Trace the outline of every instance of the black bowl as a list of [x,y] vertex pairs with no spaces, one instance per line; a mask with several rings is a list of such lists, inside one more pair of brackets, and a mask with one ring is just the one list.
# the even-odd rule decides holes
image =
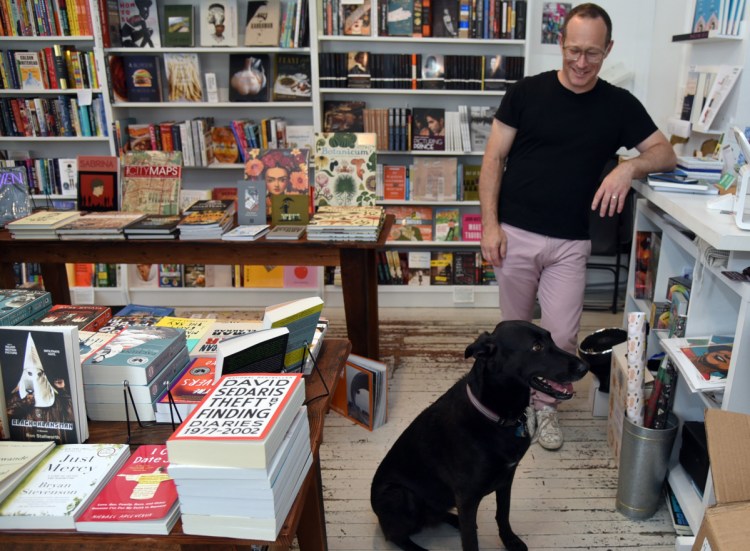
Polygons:
[[603,328],[592,333],[583,339],[578,349],[579,357],[586,361],[589,365],[590,371],[596,376],[600,383],[599,390],[608,394],[609,390],[611,363],[611,353],[614,346],[627,341],[627,331],[619,328]]

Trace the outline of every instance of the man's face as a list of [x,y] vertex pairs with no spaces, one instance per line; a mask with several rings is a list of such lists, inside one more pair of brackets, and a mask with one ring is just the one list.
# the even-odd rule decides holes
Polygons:
[[437,119],[428,116],[426,118],[427,124],[429,129],[432,134],[438,135],[442,132],[442,127],[441,122]]
[[266,170],[265,177],[268,192],[274,195],[278,195],[282,193],[286,190],[288,180],[288,176],[286,170],[282,168],[276,167],[274,168],[270,168]]
[[[563,65],[560,75],[563,86],[576,93],[581,93],[591,90],[595,85],[604,60],[611,49],[613,42],[606,44],[606,35],[607,31],[605,22],[600,18],[584,18],[576,16],[568,24],[566,37],[561,45],[561,49],[563,56]],[[600,61],[593,63],[587,59],[586,52],[601,52],[605,54]],[[575,62],[566,58],[566,53],[563,48],[583,52]]]
[[146,282],[149,278],[150,271],[152,265],[150,264],[138,264],[137,267],[138,270],[141,278]]

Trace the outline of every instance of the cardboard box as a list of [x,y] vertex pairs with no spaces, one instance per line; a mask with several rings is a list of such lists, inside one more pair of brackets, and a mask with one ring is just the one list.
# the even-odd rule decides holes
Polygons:
[[746,551],[750,546],[750,466],[750,415],[714,409],[708,409],[705,415],[706,429],[711,470],[716,500],[716,505],[707,509],[693,547],[692,551]]
[[[607,432],[607,441],[616,463],[619,464],[620,449],[627,397],[627,341],[612,347],[612,363],[610,377],[609,410]],[[653,385],[653,375],[646,369],[644,375],[644,405],[647,400]]]

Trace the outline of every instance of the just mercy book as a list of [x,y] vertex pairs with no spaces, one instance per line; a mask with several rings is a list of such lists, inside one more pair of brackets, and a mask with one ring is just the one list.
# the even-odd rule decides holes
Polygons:
[[227,375],[220,378],[189,416],[166,441],[170,464],[216,466],[252,469],[267,469],[305,398],[305,384],[301,373],[285,374]]

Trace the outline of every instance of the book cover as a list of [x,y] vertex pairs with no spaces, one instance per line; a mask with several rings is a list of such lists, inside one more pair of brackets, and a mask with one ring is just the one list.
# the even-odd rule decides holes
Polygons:
[[[299,240],[305,233],[307,227],[303,225],[279,225],[271,228],[266,237],[266,239],[273,240]],[[280,268],[282,267],[270,266],[266,269],[276,268]],[[278,285],[274,284],[273,286],[284,286],[282,285]]]
[[481,171],[481,165],[475,165],[463,164],[463,183],[461,192],[462,194],[462,200],[467,201],[479,201],[479,179]]
[[141,263],[139,264],[127,264],[127,280],[130,287],[137,288],[155,288],[159,287],[159,264],[154,264]]
[[[131,124],[127,126],[126,134],[127,143],[130,151],[150,151],[155,149],[152,140],[152,131],[153,125],[146,123],[142,124]],[[124,149],[120,158],[124,157],[125,151]]]
[[167,152],[159,151],[133,151],[126,153],[123,166],[123,175],[122,186],[123,190],[122,211],[135,212],[157,215],[179,215],[179,195],[181,186],[182,168],[182,153],[178,151]]
[[479,270],[477,252],[473,251],[453,251],[453,285],[475,285],[479,284]]
[[[310,151],[306,149],[253,149],[248,150],[244,170],[245,177],[248,181],[257,182],[256,186],[260,187],[261,182],[264,186],[261,197],[265,202],[265,213],[269,215],[272,213],[272,207],[271,200],[273,196],[285,195],[289,196],[298,195],[308,198],[310,186],[308,176]],[[260,212],[258,218],[260,224]]]
[[359,425],[372,431],[385,423],[387,416],[387,368],[384,363],[352,354],[347,359],[344,376],[338,381],[331,403],[331,409],[350,419]]
[[347,54],[347,86],[350,88],[370,88],[371,84],[370,53],[366,51],[354,51]]
[[289,340],[284,363],[286,372],[292,372],[301,370],[306,349],[311,343],[325,302],[319,297],[315,296],[295,300],[266,307],[264,311],[263,322],[263,327],[267,329],[285,327],[289,329]]
[[237,321],[233,322],[215,321],[211,327],[202,336],[190,353],[191,357],[211,357],[215,358],[218,351],[218,345],[222,340],[249,333],[262,329],[262,323],[258,320],[248,320],[246,321]]
[[440,108],[414,108],[412,120],[412,138],[411,149],[414,151],[445,151],[445,110]]
[[311,82],[311,75],[310,56],[301,54],[291,54],[279,53],[274,56],[274,81],[272,95],[274,101],[310,101],[312,89]]
[[154,55],[137,55],[135,56],[124,56],[123,60],[127,101],[132,102],[158,102],[162,101],[161,85],[161,69],[159,57]]
[[78,211],[38,211],[34,213],[9,223],[6,227],[12,232],[22,231],[25,229],[54,229],[63,225],[77,218],[82,214]]
[[0,325],[6,326],[15,325],[33,314],[50,308],[52,304],[51,294],[47,291],[28,289],[19,289],[4,289],[0,290]]
[[469,112],[470,118],[469,123],[471,146],[471,150],[482,152],[485,150],[486,144],[489,137],[494,117],[494,110],[488,106],[471,106]]
[[283,266],[284,276],[283,278],[284,288],[305,288],[314,289],[318,287],[318,268],[313,266]]
[[394,215],[395,219],[388,237],[387,241],[429,241],[433,240],[433,212],[432,207],[426,206],[389,206],[385,208],[386,213]]
[[461,236],[460,219],[460,210],[456,207],[437,207],[434,212],[435,226],[433,237],[434,241],[459,241]]
[[117,156],[77,156],[78,170],[78,189],[77,202],[79,210],[94,212],[116,211],[119,207],[118,194],[119,196],[118,181],[119,164]]
[[430,277],[431,263],[431,255],[430,251],[407,251],[408,280],[407,284],[413,286],[427,286],[431,285]]
[[[228,375],[221,378],[166,442],[171,464],[207,465],[253,469],[267,469],[283,438],[305,398],[304,381],[301,374],[258,374],[254,375]],[[238,412],[231,420],[226,417],[227,404],[224,396],[228,393],[237,397],[232,405]],[[219,416],[225,420],[218,427],[216,420]]]
[[173,215],[149,215],[125,228],[125,233],[128,238],[145,238],[145,236],[155,236],[159,238],[168,238],[176,233],[177,227],[182,217],[178,214]]
[[383,165],[383,198],[386,200],[405,200],[407,193],[407,167],[402,165]]
[[[265,265],[245,265],[243,268],[243,287],[260,288],[283,288],[283,266]],[[280,226],[280,228],[294,228],[294,226]]]
[[167,87],[167,99],[171,102],[202,102],[204,98],[203,94],[200,63],[198,54],[192,53],[164,53]]
[[692,32],[697,32],[709,30],[716,30],[720,28],[720,20],[719,16],[722,0],[696,0],[695,4],[692,28]]
[[729,370],[733,346],[731,342],[727,344],[719,344],[697,345],[679,348],[690,361],[702,378],[708,381],[725,380]]
[[200,46],[238,46],[238,13],[236,0],[201,0],[199,17],[200,21]]
[[124,380],[128,380],[132,385],[147,385],[169,362],[181,349],[186,347],[185,330],[176,328],[135,325],[126,328],[82,364],[84,384],[121,385]]
[[206,287],[206,264],[185,264],[183,268],[184,278],[184,287],[199,287],[203,288]]
[[194,230],[204,228],[215,228],[223,225],[228,218],[231,218],[234,213],[234,200],[212,200],[204,200],[195,202],[184,214],[183,218],[178,226],[182,230]]
[[376,187],[377,156],[376,143],[375,133],[325,132],[316,134],[315,153],[315,162],[316,170],[313,199],[316,207],[327,206],[373,206],[377,200]]
[[229,54],[229,102],[267,102],[270,98],[270,88],[269,84],[270,74],[270,58],[268,54],[256,54],[251,55],[241,54]]
[[158,286],[169,288],[182,287],[183,280],[182,269],[182,265],[170,263],[171,264],[158,264]]
[[411,199],[418,201],[453,201],[457,199],[457,179],[458,165],[456,157],[440,157],[436,158],[426,157],[419,157],[414,160],[411,194]]
[[457,38],[459,34],[459,2],[454,0],[432,0],[431,4],[432,10],[432,37]]
[[244,39],[245,46],[279,46],[281,14],[281,4],[280,0],[248,0]]
[[388,36],[413,36],[414,0],[387,0],[386,8],[387,12],[386,19],[387,23],[386,27]]
[[43,326],[68,325],[75,325],[79,331],[98,331],[112,316],[111,308],[107,306],[95,305],[70,305],[56,304],[42,317],[35,321],[32,325]]
[[18,78],[22,90],[45,90],[44,80],[42,74],[42,70],[37,52],[24,52],[18,51],[14,53],[16,68],[18,72]]
[[188,351],[191,351],[198,343],[204,334],[210,330],[215,321],[214,319],[194,318],[189,318],[169,316],[165,316],[156,323],[156,326],[171,327],[180,328],[184,330],[187,343]]
[[60,180],[60,190],[62,195],[66,196],[77,197],[77,160],[74,158],[60,158],[56,160],[57,170]]
[[323,130],[328,133],[333,132],[364,132],[364,110],[366,105],[364,101],[325,100],[323,111]]
[[283,225],[299,226],[308,224],[309,219],[309,209],[310,203],[308,194],[292,194],[284,193],[271,195],[271,224],[277,227]]
[[194,6],[190,5],[172,4],[166,4],[164,7],[164,14],[166,22],[164,41],[164,45],[168,47],[193,47],[195,44],[195,23]]
[[422,64],[420,70],[421,77],[420,81],[422,89],[444,89],[446,86],[445,79],[446,69],[444,56],[439,54],[422,55]]
[[122,238],[124,228],[130,224],[143,218],[144,214],[133,212],[110,211],[106,212],[94,212],[81,217],[59,228],[57,232],[62,239],[69,238],[80,238],[84,236],[88,239],[104,238],[111,239]]
[[80,361],[82,362],[115,337],[117,333],[108,333],[100,331],[93,332],[85,331],[79,331],[79,341]]
[[253,225],[265,225],[267,217],[266,212],[266,185],[265,178],[252,178],[254,179],[238,180],[237,185],[238,202],[237,221],[240,226]]
[[453,253],[448,251],[433,251],[431,254],[431,270],[430,277],[432,285],[453,285]]
[[54,447],[55,443],[51,441],[32,442],[28,441],[12,441],[2,440],[0,444],[0,503],[17,487],[35,466],[39,464]]
[[75,522],[76,531],[90,532],[145,534],[156,534],[165,535],[169,533],[179,517],[179,509],[177,489],[167,470],[169,462],[166,445],[140,445],[96,496]]
[[482,226],[481,215],[477,213],[463,213],[461,219],[461,241],[481,241],[482,233]]
[[284,371],[284,360],[289,337],[289,329],[284,327],[269,329],[263,329],[258,331],[222,341],[218,345],[215,369],[215,383],[224,375],[234,375],[256,373],[280,373]]
[[158,10],[155,2],[151,0],[119,0],[120,32],[122,47],[149,48],[158,48],[162,46],[161,41],[158,17]]
[[69,326],[47,327],[17,327],[0,327],[0,341],[4,344],[0,350],[0,362],[10,440],[51,440],[57,443],[76,443],[84,441],[89,434],[83,401],[83,391],[78,373],[80,364],[78,334],[77,328]]
[[74,529],[76,520],[100,490],[130,455],[129,446],[125,444],[64,444],[54,448],[0,506],[0,529]]
[[344,24],[343,25],[343,34],[350,36],[371,36],[371,24],[370,20],[371,10],[371,4],[370,0],[361,0],[357,2],[342,4]]
[[240,152],[234,135],[230,127],[226,126],[214,126],[210,129],[211,145],[213,156],[217,163],[225,163],[230,164],[240,162]]
[[[191,359],[189,365],[182,375],[173,382],[170,388],[172,400],[178,412],[183,419],[189,414],[208,392],[215,382],[215,375],[216,357],[196,357]],[[165,415],[165,420],[171,420],[170,413],[170,396],[166,394],[159,399],[156,405],[157,421],[160,413]]]

